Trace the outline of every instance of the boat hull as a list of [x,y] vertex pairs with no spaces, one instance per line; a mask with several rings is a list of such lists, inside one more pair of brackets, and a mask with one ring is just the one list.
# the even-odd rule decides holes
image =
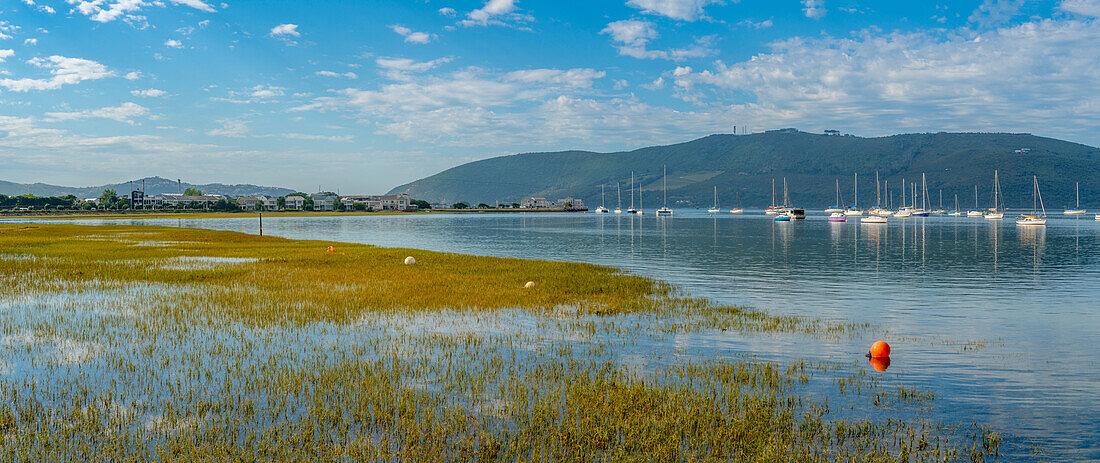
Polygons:
[[998,220],[1003,219],[1004,213],[996,212],[997,213],[991,212],[984,215],[984,218],[988,220]]
[[861,223],[876,224],[883,224],[887,223],[888,219],[882,216],[869,216],[861,218]]
[[1069,209],[1064,211],[1064,215],[1082,215],[1086,213],[1086,210],[1082,209]]

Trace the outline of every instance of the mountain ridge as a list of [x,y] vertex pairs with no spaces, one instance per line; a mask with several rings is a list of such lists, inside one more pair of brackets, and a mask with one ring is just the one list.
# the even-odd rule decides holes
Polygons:
[[927,174],[929,206],[938,206],[941,188],[945,208],[954,208],[954,194],[958,194],[960,209],[973,208],[974,186],[978,184],[981,207],[990,205],[994,168],[1000,171],[1002,189],[1010,207],[1032,206],[1031,175],[1037,175],[1048,207],[1056,208],[1073,203],[1073,182],[1081,181],[1083,199],[1100,195],[1100,149],[1081,144],[1023,133],[917,133],[868,138],[845,135],[820,135],[790,129],[745,135],[716,134],[680,143],[609,153],[576,150],[505,155],[464,164],[392,189],[390,193],[404,193],[433,202],[517,202],[524,196],[579,197],[591,207],[600,204],[600,185],[605,185],[607,206],[616,207],[616,181],[622,188],[624,209],[629,206],[628,186],[632,169],[644,195],[643,205],[656,208],[661,202],[661,168],[668,165],[668,205],[703,207],[713,204],[713,189],[717,186],[721,205],[731,207],[738,196],[747,208],[771,204],[771,179],[775,179],[780,196],[784,176],[789,183],[793,205],[818,209],[836,202],[835,180],[839,180],[845,203],[852,203],[854,172],[859,174],[860,205],[866,207],[875,203],[875,173],[888,184],[894,205],[900,204],[900,181],[919,182],[922,173]]
[[[177,183],[177,181],[154,176],[132,181],[134,190],[141,190],[141,182],[145,180],[145,190],[147,195],[170,193],[175,193],[190,188],[195,188],[209,194],[220,194],[229,196],[250,195],[259,195],[280,196],[296,192],[295,190],[279,187],[273,187],[248,184],[231,184],[211,183],[198,185],[185,182]],[[11,196],[26,194],[32,194],[36,196],[58,196],[73,195],[79,198],[99,197],[104,189],[113,189],[121,196],[128,196],[130,181],[104,185],[85,187],[70,187],[39,183],[24,184],[0,180],[0,194]]]

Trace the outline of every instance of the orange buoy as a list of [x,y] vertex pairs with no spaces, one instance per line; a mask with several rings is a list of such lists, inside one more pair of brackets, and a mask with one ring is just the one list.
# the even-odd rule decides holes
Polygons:
[[890,355],[891,349],[889,345],[884,341],[876,341],[871,347],[869,353],[871,358],[888,358]]
[[873,357],[870,359],[870,363],[874,370],[881,372],[885,372],[890,365],[891,361],[889,357]]
[[335,248],[334,246],[330,246],[327,248],[327,252],[335,252]]

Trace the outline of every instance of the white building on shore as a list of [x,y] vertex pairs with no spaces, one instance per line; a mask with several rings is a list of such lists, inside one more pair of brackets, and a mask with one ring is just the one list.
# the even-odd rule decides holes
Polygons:
[[376,211],[412,211],[417,209],[417,206],[412,205],[411,197],[407,194],[398,194],[396,195],[361,195],[345,196],[341,197],[341,202],[347,207],[357,204],[364,204],[366,208],[369,208]]

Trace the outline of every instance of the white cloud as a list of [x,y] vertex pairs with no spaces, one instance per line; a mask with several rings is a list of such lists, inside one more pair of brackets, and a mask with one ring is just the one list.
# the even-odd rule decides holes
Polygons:
[[51,14],[55,13],[55,9],[48,5],[37,5],[34,0],[22,0],[27,5],[35,8],[39,11]]
[[773,20],[769,19],[761,21],[754,21],[750,19],[746,19],[736,23],[739,25],[744,26],[748,28],[755,29],[759,30],[769,28],[773,26]]
[[968,17],[969,21],[985,27],[997,26],[1008,23],[1012,18],[1018,14],[1025,1],[1026,0],[984,0],[982,4]]
[[183,43],[177,40],[171,39],[170,39],[166,41],[165,40],[164,45],[171,48],[181,48],[183,47]]
[[283,95],[285,89],[281,87],[266,85],[257,85],[252,88],[250,93],[251,97],[259,99],[268,99]]
[[6,21],[0,20],[0,40],[8,40],[12,38],[12,34],[17,32],[20,28],[19,26],[13,25]]
[[457,13],[455,9],[448,7],[443,7],[445,8],[440,8],[438,11],[439,14],[445,16],[455,16]]
[[[88,16],[91,20],[99,22],[109,22],[121,18],[132,24],[141,24],[145,22],[145,17],[137,14],[144,8],[151,6],[166,6],[162,1],[132,0],[65,0],[74,7],[72,11]],[[200,0],[170,0],[171,4],[184,5],[206,12],[215,12],[214,8]]]
[[802,0],[803,10],[806,17],[813,19],[820,19],[826,15],[825,0]]
[[716,52],[711,46],[715,37],[711,36],[697,38],[694,44],[686,48],[665,50],[648,49],[648,44],[659,37],[654,24],[648,21],[632,20],[620,20],[608,24],[600,33],[610,35],[620,55],[643,59],[662,59],[679,60],[707,56]]
[[0,49],[0,62],[2,62],[6,59],[12,56],[14,56],[14,50],[10,49]]
[[377,66],[381,69],[383,74],[393,80],[405,80],[409,78],[407,73],[417,73],[424,72],[452,61],[451,57],[444,57],[429,61],[417,61],[405,58],[396,58],[380,57],[375,60]]
[[515,0],[488,0],[483,6],[468,13],[465,19],[459,22],[460,25],[469,27],[474,26],[497,25],[505,26],[511,23],[532,21],[534,19],[529,15],[516,13],[517,8],[515,4]]
[[106,107],[93,110],[89,110],[74,112],[46,112],[47,121],[61,121],[92,118],[101,118],[113,120],[130,124],[134,124],[133,118],[144,116],[148,114],[149,110],[142,106],[131,102],[127,102],[118,106],[112,107]]
[[591,69],[571,69],[567,70],[551,69],[534,69],[510,72],[503,76],[503,80],[527,83],[553,84],[564,85],[576,88],[591,88],[594,80],[603,78],[606,74],[604,71],[598,71]]
[[0,79],[0,86],[4,87],[11,91],[24,92],[32,90],[52,90],[68,84],[76,84],[86,80],[96,80],[112,76],[113,74],[107,67],[95,61],[78,58],[72,58],[55,55],[45,59],[34,58],[26,62],[38,67],[49,70],[51,77],[42,79],[25,78],[21,79]]
[[719,62],[713,70],[691,71],[674,77],[682,97],[689,100],[723,101],[740,92],[752,94],[753,109],[781,125],[834,125],[872,134],[933,130],[1034,131],[1076,139],[1096,139],[1090,128],[1100,126],[1100,80],[1094,79],[1094,69],[1100,69],[1100,34],[1100,22],[1045,19],[981,33],[963,29],[952,32],[877,33],[869,30],[849,38],[792,39],[772,44],[772,52],[758,54],[750,60],[729,65]]
[[280,135],[284,138],[300,140],[325,141],[346,142],[350,142],[354,140],[354,137],[350,135],[332,136],[292,133],[285,133]]
[[245,136],[249,131],[248,122],[246,121],[234,119],[222,119],[217,121],[222,127],[209,130],[205,133],[212,136],[239,137]]
[[292,39],[301,36],[297,29],[299,26],[295,24],[291,24],[281,24],[274,27],[269,31],[269,36],[275,38],[282,40],[287,46],[294,46],[298,43]]
[[404,37],[406,42],[411,43],[424,44],[429,43],[436,35],[423,32],[416,32],[406,27],[394,24],[394,25],[387,26],[396,33]]
[[271,29],[269,35],[273,37],[288,36],[297,37],[301,34],[297,31],[298,25],[294,24],[281,24],[276,26]]
[[626,5],[643,10],[646,13],[669,17],[670,18],[688,21],[694,21],[705,16],[703,11],[706,6],[712,4],[721,3],[721,0],[628,0]]
[[141,78],[141,73],[136,71],[132,71],[124,75],[123,78],[127,80],[136,80],[140,78]]
[[148,97],[158,97],[166,95],[167,92],[162,90],[153,88],[148,88],[150,89],[136,90],[131,91],[131,94],[135,96]]
[[353,72],[338,73],[331,71],[324,70],[316,72],[316,75],[328,77],[342,77],[352,79],[357,79],[358,75]]
[[1065,0],[1059,5],[1059,9],[1082,16],[1086,16],[1096,18],[1100,18],[1100,0]]
[[28,38],[24,40],[24,46],[32,46],[37,45],[37,39],[35,38]]

